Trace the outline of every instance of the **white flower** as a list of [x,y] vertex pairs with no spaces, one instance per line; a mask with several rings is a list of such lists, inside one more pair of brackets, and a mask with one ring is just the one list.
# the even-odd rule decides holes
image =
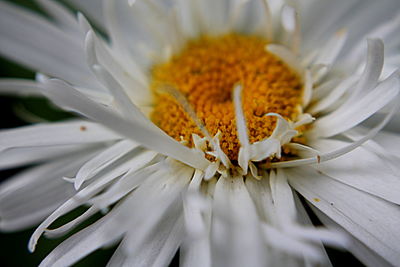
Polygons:
[[[45,18],[4,1],[0,2],[0,53],[38,72],[36,81],[9,79],[0,80],[0,92],[21,95],[45,95],[62,109],[75,112],[87,118],[55,123],[44,123],[0,132],[0,168],[37,164],[2,184],[0,188],[0,230],[13,231],[40,223],[28,245],[32,252],[41,236],[56,237],[68,233],[86,219],[99,212],[104,214],[100,220],[65,240],[45,258],[40,266],[64,266],[73,264],[96,249],[120,242],[109,266],[166,266],[180,247],[181,266],[270,266],[329,264],[322,243],[347,249],[368,266],[399,265],[400,259],[400,219],[399,136],[393,133],[378,133],[395,114],[399,99],[399,40],[400,14],[398,1],[384,1],[184,0],[169,1],[151,0],[66,1],[82,9],[104,35],[96,32],[81,13],[76,17],[58,3],[48,0],[37,0],[51,18]],[[152,70],[178,56],[191,40],[202,47],[201,37],[222,38],[231,32],[241,36],[260,36],[269,42],[262,52],[271,57],[277,57],[294,71],[302,85],[301,96],[293,107],[294,119],[279,113],[283,110],[264,112],[261,117],[275,122],[273,132],[253,142],[255,128],[251,125],[245,100],[257,101],[245,94],[249,84],[241,80],[233,87],[228,101],[235,119],[222,126],[235,126],[233,139],[226,138],[227,132],[212,132],[207,121],[195,106],[197,102],[174,85],[155,92]],[[150,121],[161,100],[172,99],[194,123],[193,139],[183,139],[180,144]],[[63,226],[53,229],[52,222],[80,206],[88,207],[86,212]],[[327,228],[313,227],[304,207],[308,204]],[[167,127],[175,123],[181,129],[172,104],[162,111],[168,116]],[[297,142],[298,135],[305,135],[305,141]],[[237,148],[223,147],[233,141]]]

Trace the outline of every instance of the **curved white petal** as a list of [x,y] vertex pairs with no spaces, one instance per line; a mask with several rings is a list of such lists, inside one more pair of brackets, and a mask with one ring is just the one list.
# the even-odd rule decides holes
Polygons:
[[151,122],[137,109],[130,120],[125,119],[94,102],[90,100],[73,88],[60,81],[54,80],[50,80],[45,84],[47,96],[56,103],[66,109],[80,113],[94,120],[99,122],[113,130],[139,143],[143,146],[174,158],[193,167],[201,169],[205,169],[209,162],[200,154],[180,144],[164,133]]
[[29,169],[16,175],[9,180],[1,184],[0,189],[0,228],[4,231],[13,231],[33,226],[42,220],[66,200],[74,194],[74,190],[70,183],[68,183],[62,179],[63,176],[74,174],[77,170],[80,164],[86,160],[88,156],[88,151],[77,156],[68,157]]
[[78,190],[83,183],[85,181],[93,177],[102,170],[106,168],[121,157],[138,146],[138,145],[128,140],[122,140],[109,148],[103,151],[87,162],[81,167],[76,175],[75,180],[75,188]]
[[37,242],[44,231],[56,220],[60,217],[66,214],[76,208],[84,204],[88,204],[89,199],[96,195],[102,191],[112,182],[117,178],[131,171],[133,172],[139,169],[144,167],[142,161],[137,161],[135,156],[131,159],[123,162],[96,178],[94,181],[79,191],[72,197],[66,201],[60,206],[41,223],[37,228],[33,234],[29,242],[28,247],[32,252],[35,248]]
[[394,75],[382,82],[374,89],[366,95],[361,97],[352,103],[352,105],[345,108],[340,108],[325,116],[317,120],[314,124],[315,129],[311,132],[317,136],[326,137],[330,137],[345,131],[355,126],[365,120],[390,103],[395,100],[396,96],[398,96],[400,88],[400,81],[398,75]]
[[[41,262],[40,267],[52,267],[59,266],[57,267],[69,266],[73,264],[89,254],[93,251],[114,242],[117,242],[122,236],[123,230],[118,228],[114,221],[113,222],[114,214],[118,212],[118,208],[113,212],[109,213],[98,221],[75,234],[64,241],[59,245]],[[113,234],[105,237],[104,232],[107,230]]]

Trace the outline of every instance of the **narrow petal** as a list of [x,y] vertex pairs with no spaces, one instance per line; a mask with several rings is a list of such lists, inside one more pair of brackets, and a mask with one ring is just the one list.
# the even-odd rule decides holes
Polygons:
[[152,122],[148,121],[140,111],[136,110],[130,121],[122,118],[116,114],[101,106],[96,103],[91,101],[74,89],[66,84],[56,80],[51,80],[46,84],[48,97],[64,108],[73,111],[80,113],[96,121],[100,122],[107,127],[135,141],[148,148],[177,159],[193,167],[201,169],[205,169],[208,164],[207,160],[201,155],[180,144],[155,126]]
[[400,262],[400,249],[399,242],[400,234],[397,230],[400,217],[400,211],[398,205],[396,205],[363,192],[341,183],[334,180],[309,168],[297,168],[288,172],[290,184],[310,202],[315,206],[378,254],[394,265]]
[[0,93],[2,94],[6,94],[22,96],[42,96],[41,92],[40,91],[40,85],[37,83],[31,80],[15,79],[0,79]]
[[390,120],[398,109],[399,105],[398,103],[392,103],[389,111],[385,115],[379,123],[368,130],[366,134],[349,144],[343,147],[337,148],[334,150],[329,152],[325,152],[320,154],[315,157],[306,158],[280,162],[272,163],[271,164],[272,167],[278,167],[282,168],[293,167],[308,165],[315,163],[319,163],[334,159],[352,151],[374,137]]
[[192,179],[184,199],[183,205],[186,234],[180,249],[180,262],[181,266],[194,267],[207,267],[211,266],[210,235],[210,230],[211,226],[210,223],[212,211],[211,200],[211,196],[203,195],[200,190],[201,180],[203,179],[203,175],[201,172],[197,171]]
[[80,30],[78,22],[75,15],[74,14],[62,5],[56,2],[55,2],[48,0],[36,0],[37,3],[54,19],[61,28],[72,33],[74,33],[80,35]]
[[[394,203],[400,204],[400,180],[388,164],[384,160],[374,153],[361,146],[355,150],[333,160],[316,165],[314,168],[331,178],[346,184]],[[319,150],[324,149],[329,150],[346,145],[344,142],[335,140],[321,140],[316,141],[313,146]]]
[[266,222],[273,226],[278,227],[279,223],[277,217],[275,208],[273,204],[271,189],[269,183],[269,176],[265,176],[260,180],[250,179],[246,179],[246,186],[253,201],[257,210],[258,215],[262,221]]
[[76,208],[82,205],[87,204],[90,199],[94,196],[98,194],[102,191],[113,181],[117,178],[125,174],[131,170],[133,172],[143,167],[142,161],[137,161],[135,157],[131,159],[123,162],[99,176],[91,183],[79,191],[72,197],[66,201],[60,206],[43,221],[37,228],[33,234],[29,242],[28,248],[32,251],[34,250],[38,240],[44,231],[55,221],[60,217],[66,214]]
[[65,1],[70,3],[86,14],[92,19],[95,21],[96,25],[101,27],[102,29],[106,29],[105,25],[103,9],[103,1],[101,0],[87,0],[83,1],[79,0],[67,0]]
[[97,88],[98,84],[86,65],[81,42],[82,41],[70,36],[50,23],[43,18],[37,15],[4,1],[0,2],[0,33],[2,37],[0,40],[0,53],[6,57],[32,69],[54,77],[59,77],[79,86]]
[[[313,224],[311,219],[299,197],[297,194],[294,194],[294,197],[296,208],[298,212],[298,218],[300,222],[301,223],[310,227],[315,227]],[[322,242],[320,241],[321,242],[316,242],[314,243],[317,248],[316,249],[320,251],[321,258],[322,262],[326,264],[327,266],[332,267],[332,265],[329,258],[324,246]]]
[[325,137],[333,136],[349,129],[357,125],[371,116],[394,100],[399,93],[400,85],[398,76],[396,74],[382,82],[374,89],[366,95],[357,99],[352,105],[344,109],[340,108],[328,115],[318,119],[314,124],[315,129],[313,133],[318,136]]
[[3,151],[14,148],[50,146],[84,144],[97,143],[122,139],[119,136],[104,128],[98,124],[81,120],[76,120],[72,121],[47,124],[40,124],[31,126],[27,126],[15,129],[0,131],[0,151]]
[[263,266],[266,260],[264,252],[265,248],[263,241],[260,235],[260,226],[258,217],[253,203],[241,177],[229,178],[225,178],[221,177],[218,181],[214,193],[213,212],[211,234],[211,243],[212,265],[219,266]]
[[[376,266],[389,267],[394,266],[370,249],[364,244],[357,239],[352,237],[348,237],[352,239],[351,240],[351,245],[347,249],[354,255],[363,263],[367,266]],[[312,210],[316,214],[323,224],[332,229],[339,229],[345,231],[344,229],[323,213],[315,207],[311,206]]]
[[78,190],[83,183],[85,181],[91,178],[117,160],[124,155],[138,146],[138,145],[128,140],[124,140],[119,142],[100,153],[95,157],[90,160],[81,167],[77,174],[75,178],[75,188]]
[[[182,241],[183,235],[183,220],[182,215],[174,213],[170,210],[168,210],[170,216],[167,216],[158,224],[156,229],[152,229],[146,240],[142,240],[140,247],[132,251],[130,248],[125,248],[125,252],[128,256],[124,262],[124,266],[167,266],[171,261],[179,247]],[[127,242],[132,239],[136,239],[136,236],[132,235],[127,237]]]
[[[116,242],[121,238],[123,231],[119,229],[113,220],[114,215],[118,210],[117,208],[114,212],[109,213],[101,219],[70,237],[59,245],[41,262],[40,267],[56,267],[69,266],[73,264],[97,249],[110,244],[111,243]],[[105,236],[103,232],[111,232],[112,234]]]
[[[120,207],[126,210],[116,219],[120,228],[127,229],[127,234],[126,243],[124,247],[127,254],[126,266],[136,266],[142,263],[145,266],[153,265],[156,266],[164,266],[172,259],[182,240],[183,226],[181,193],[186,191],[189,180],[193,175],[193,169],[179,163],[169,162],[172,164],[166,163],[166,168],[160,168],[160,172],[147,180],[134,192],[129,197]],[[126,213],[128,212],[135,214],[135,216]],[[152,194],[151,198],[148,196]]]
[[[106,209],[110,206],[118,201],[137,188],[145,180],[162,175],[158,172],[156,172],[159,164],[151,165],[143,169],[140,169],[147,165],[151,163],[157,153],[152,151],[145,151],[135,157],[135,163],[126,174],[119,178],[117,182],[110,186],[107,191],[102,194],[91,199],[89,202],[90,203],[96,206],[100,209]],[[139,171],[135,170],[139,169]]]
[[[148,105],[151,101],[151,97],[150,92],[147,86],[145,78],[141,78],[144,74],[125,69],[111,53],[110,49],[106,45],[103,40],[97,37],[92,29],[87,33],[86,40],[86,46],[87,56],[89,53],[88,60],[89,66],[94,67],[98,65],[109,72],[113,76],[116,81],[109,82],[110,78],[105,79],[104,75],[98,76],[107,88],[111,88],[115,90],[113,84],[120,83],[125,92],[133,102],[138,105]],[[96,74],[96,69],[94,69],[94,70]]]
[[287,177],[282,170],[278,170],[277,173],[271,170],[270,177],[270,184],[273,202],[276,210],[276,214],[279,221],[279,224],[282,229],[289,226],[295,221],[296,213],[295,205],[292,191],[287,181]]
[[0,185],[0,228],[5,231],[9,231],[23,229],[37,224],[53,211],[66,200],[74,194],[74,190],[70,183],[68,183],[62,179],[63,176],[73,174],[78,168],[88,157],[88,151],[78,156],[68,157],[36,167],[26,170],[13,177]]
[[366,65],[360,79],[355,88],[351,91],[350,96],[342,106],[341,108],[344,109],[353,104],[351,103],[362,95],[371,91],[378,83],[383,68],[384,60],[384,45],[382,39],[368,39],[368,50],[367,54]]
[[98,145],[94,144],[90,144],[86,145],[82,144],[72,145],[55,146],[31,147],[15,148],[7,150],[5,153],[0,153],[0,170],[23,166],[30,164],[39,163],[64,157],[67,157],[72,154],[78,155],[87,150],[93,149],[95,147],[102,148],[102,144]]

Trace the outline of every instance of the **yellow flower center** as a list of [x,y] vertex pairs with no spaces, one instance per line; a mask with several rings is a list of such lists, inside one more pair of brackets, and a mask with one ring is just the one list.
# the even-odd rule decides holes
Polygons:
[[186,140],[189,147],[193,146],[192,133],[202,136],[201,132],[194,122],[192,117],[186,113],[180,102],[170,94],[165,94],[160,89],[164,86],[172,87],[183,95],[211,135],[221,132],[220,140],[221,148],[231,160],[237,161],[240,144],[238,139],[235,118],[235,111],[232,96],[234,85],[240,83],[243,89],[242,98],[242,106],[246,121],[250,143],[260,141],[270,136],[275,127],[276,118],[264,115],[271,112],[281,114],[287,121],[295,120],[301,111],[302,90],[303,86],[300,78],[284,63],[274,55],[266,51],[267,40],[260,37],[235,34],[231,34],[218,37],[203,37],[188,42],[179,54],[173,56],[168,62],[153,66],[152,71],[152,88],[155,98],[153,111],[151,115],[152,121],[173,138],[179,141]]

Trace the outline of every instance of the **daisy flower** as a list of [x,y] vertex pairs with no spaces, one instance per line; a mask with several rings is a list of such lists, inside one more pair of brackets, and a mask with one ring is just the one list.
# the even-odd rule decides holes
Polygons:
[[[45,96],[62,109],[79,114],[75,119],[53,123],[44,123],[0,131],[0,165],[3,169],[27,165],[31,166],[2,184],[0,188],[0,230],[13,231],[39,224],[27,246],[33,252],[42,235],[56,237],[70,233],[83,222],[96,214],[103,214],[99,220],[63,241],[42,261],[41,266],[69,266],[100,248],[119,244],[108,266],[166,266],[179,249],[181,266],[267,266],[330,265],[323,245],[345,248],[369,266],[400,265],[400,220],[399,137],[396,133],[380,132],[396,113],[399,100],[399,38],[400,14],[398,1],[232,0],[107,0],[65,1],[83,12],[76,15],[59,3],[48,0],[36,0],[48,16],[41,16],[5,1],[0,1],[0,54],[36,71],[36,80],[1,79],[0,92],[6,94]],[[85,212],[56,229],[54,221],[80,207],[85,207]],[[306,210],[309,205],[325,226],[314,227]]]

